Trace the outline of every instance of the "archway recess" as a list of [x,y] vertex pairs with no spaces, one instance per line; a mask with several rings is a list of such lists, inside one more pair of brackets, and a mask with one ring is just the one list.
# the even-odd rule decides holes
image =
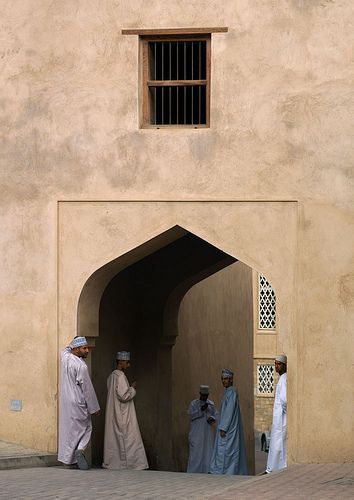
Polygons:
[[[106,379],[112,368],[112,358],[118,349],[131,350],[134,361],[130,377],[138,380],[140,389],[136,401],[141,428],[151,467],[164,470],[176,470],[176,463],[180,462],[173,448],[172,416],[173,407],[178,407],[178,401],[172,402],[172,388],[178,386],[178,380],[174,380],[172,365],[172,351],[178,332],[178,313],[181,300],[192,286],[227,266],[237,262],[234,258],[194,235],[178,227],[168,231],[169,237],[164,234],[155,239],[155,247],[175,235],[176,239],[126,267],[116,274],[116,269],[120,267],[117,260],[106,265],[113,275],[101,296],[99,312],[99,332],[92,355],[92,375],[94,384],[104,407]],[[248,394],[243,389],[243,397],[249,399],[245,405],[245,421],[250,424],[249,435],[252,436],[252,327],[247,343],[243,342],[232,362],[238,358],[243,370],[248,366],[250,380]],[[92,311],[92,300],[84,302],[86,286],[91,292],[95,287],[91,281],[101,280],[102,275],[109,276],[103,268],[92,275],[86,284],[80,297],[78,324],[82,324],[80,317],[90,315]],[[102,447],[104,424],[104,414],[96,420],[93,442],[93,460],[98,465],[102,460]],[[211,378],[219,378],[219,373],[215,373],[215,367],[208,364],[200,372],[211,371]],[[189,362],[198,357],[198,351],[184,355],[184,362]],[[225,350],[217,341],[212,348],[211,359],[216,352]],[[209,344],[210,340],[201,335],[200,342]],[[252,321],[251,302],[248,321]],[[252,463],[252,445],[250,445],[250,462]],[[127,256],[123,256],[123,261],[127,262]],[[248,349],[241,353],[246,344]],[[153,248],[150,241],[147,248]],[[239,332],[244,336],[248,332]],[[144,253],[140,247],[140,254]]]

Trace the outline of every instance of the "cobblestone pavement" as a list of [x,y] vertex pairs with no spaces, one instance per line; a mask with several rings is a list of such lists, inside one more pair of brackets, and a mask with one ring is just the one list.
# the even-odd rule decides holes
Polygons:
[[282,472],[263,476],[221,476],[153,471],[111,471],[100,469],[92,469],[88,471],[71,470],[60,467],[46,467],[0,471],[0,499],[8,499],[34,500],[41,499],[63,499],[78,500],[131,498],[142,499],[215,499],[219,500],[240,499],[273,499],[279,495],[284,499],[311,499],[322,500],[331,499],[342,500],[354,498],[354,464],[323,464],[321,465],[301,465],[293,466]]

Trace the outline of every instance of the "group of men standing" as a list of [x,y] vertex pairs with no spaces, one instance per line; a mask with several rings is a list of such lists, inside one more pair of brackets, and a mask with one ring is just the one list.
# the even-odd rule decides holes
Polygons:
[[[69,467],[87,470],[89,465],[84,452],[90,440],[92,431],[91,416],[100,414],[100,409],[94,389],[89,375],[88,368],[84,360],[88,356],[89,348],[85,337],[75,337],[69,346],[64,349],[61,356],[61,378],[59,412],[59,441],[58,460]],[[139,470],[149,468],[135,412],[134,399],[136,392],[136,383],[129,384],[124,372],[130,365],[130,352],[123,351],[116,354],[116,368],[108,378],[107,385],[108,391],[106,409],[104,444],[104,460],[102,466],[108,469],[135,469]]]
[[[238,394],[233,385],[234,373],[228,369],[224,369],[221,376],[221,380],[225,390],[219,415],[213,402],[208,399],[209,393],[209,385],[200,385],[200,397],[191,402],[188,411],[190,421],[189,444],[189,455],[187,472],[197,473],[248,475],[245,444]],[[286,420],[287,402],[286,398],[287,364],[287,355],[281,354],[275,358],[275,370],[280,375],[275,394],[272,428],[267,466],[265,473],[269,473],[287,467],[287,429]],[[215,425],[215,438],[212,430]]]
[[[223,369],[221,376],[221,382],[225,389],[219,414],[209,397],[209,386],[204,385],[200,386],[200,398],[192,401],[188,410],[191,426],[189,436],[189,456],[187,472],[248,475],[245,444],[239,401],[237,392],[233,385],[234,374],[230,369]],[[100,414],[100,407],[84,360],[90,351],[85,337],[75,337],[69,346],[64,349],[61,356],[61,377],[59,411],[59,441],[58,460],[68,467],[87,470],[89,465],[84,452],[90,440],[92,431],[91,416]],[[130,352],[122,351],[116,354],[116,368],[109,376],[107,382],[107,398],[105,418],[104,449],[103,467],[109,469],[132,469],[141,470],[149,468],[137,420],[134,403],[136,392],[136,383],[129,384],[125,371],[130,365]],[[275,366],[280,376],[275,395],[273,423],[267,468],[266,473],[286,467],[286,355],[276,357]],[[216,426],[214,438],[213,426]]]
[[[228,369],[223,369],[220,377],[225,390],[221,403],[220,416],[218,413],[213,402],[208,399],[209,391],[209,386],[204,385],[200,386],[200,398],[192,401],[188,409],[191,425],[189,436],[189,456],[187,472],[222,474],[248,475],[247,466],[245,444],[238,395],[233,385],[234,373]],[[217,427],[214,438],[212,426],[216,423]]]

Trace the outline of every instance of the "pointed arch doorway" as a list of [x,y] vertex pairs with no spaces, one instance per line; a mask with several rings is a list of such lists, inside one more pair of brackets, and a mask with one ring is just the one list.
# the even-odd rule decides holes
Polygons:
[[[86,283],[79,300],[78,315],[79,335],[87,332],[87,323],[93,310],[91,295],[105,273],[107,283],[101,296],[99,307],[98,332],[91,358],[92,379],[103,409],[106,395],[106,379],[114,367],[114,353],[125,348],[131,351],[133,360],[129,378],[138,381],[136,404],[142,434],[151,468],[161,470],[185,470],[188,429],[186,411],[190,399],[197,397],[199,385],[207,381],[214,390],[214,398],[220,399],[222,390],[219,378],[221,366],[232,366],[237,373],[243,418],[247,438],[250,469],[253,469],[253,390],[252,293],[251,270],[231,256],[177,225],[147,243],[150,252],[135,262],[133,256],[123,256],[123,260],[132,262],[118,272],[120,258],[109,263],[92,275]],[[104,412],[96,419],[92,442],[92,459],[95,466],[102,463]],[[203,325],[202,311],[212,311],[210,321],[214,323],[215,332]],[[179,318],[182,323],[182,334],[178,353],[174,355],[174,347],[179,334]],[[189,298],[188,291],[201,282],[205,284]],[[233,265],[232,274],[221,275],[220,270]],[[208,277],[218,273],[218,281],[208,285]],[[196,345],[190,347],[191,327]],[[182,318],[178,315],[183,298]],[[234,286],[241,287],[243,291],[231,290]],[[193,301],[193,312],[187,305]],[[141,245],[139,253],[146,253]],[[202,351],[204,360],[199,359]]]

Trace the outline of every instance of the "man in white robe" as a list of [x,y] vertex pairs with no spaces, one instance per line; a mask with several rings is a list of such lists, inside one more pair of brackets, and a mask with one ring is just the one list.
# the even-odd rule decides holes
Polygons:
[[286,355],[282,354],[275,358],[275,370],[280,376],[276,389],[274,402],[273,417],[269,450],[266,472],[270,473],[287,467],[287,398],[286,394],[287,372],[287,359]]
[[60,391],[59,410],[59,439],[58,460],[68,466],[76,464],[79,469],[87,470],[89,466],[83,453],[90,440],[92,430],[91,415],[95,415],[99,414],[100,409],[94,389],[89,375],[88,368],[84,360],[88,356],[89,348],[85,337],[75,337],[69,346],[64,349],[61,355]]
[[200,385],[200,398],[192,401],[189,406],[188,413],[190,420],[189,445],[189,457],[188,461],[187,472],[192,473],[208,473],[214,438],[212,427],[216,420],[217,412],[214,403],[208,399],[209,391],[209,386],[205,385]]
[[210,473],[215,474],[224,474],[247,475],[248,472],[244,436],[238,395],[233,385],[233,372],[228,369],[223,369],[222,372],[221,380],[225,390],[221,405],[220,413],[210,465]]
[[125,351],[117,353],[116,359],[117,363],[117,369],[112,372],[107,381],[107,386],[108,390],[107,399],[105,421],[104,450],[104,461],[102,467],[115,470],[128,469],[142,470],[149,468],[142,440],[136,415],[134,402],[133,400],[136,394],[136,381],[130,386],[124,371],[130,366],[130,353]]

